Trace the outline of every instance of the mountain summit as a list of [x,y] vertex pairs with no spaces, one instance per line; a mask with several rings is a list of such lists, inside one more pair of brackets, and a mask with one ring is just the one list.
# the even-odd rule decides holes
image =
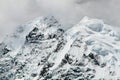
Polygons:
[[40,17],[24,25],[19,26],[13,34],[8,35],[2,43],[0,43],[0,80],[19,80],[17,79],[24,80],[84,80],[113,79],[115,80],[120,79],[120,36],[111,26],[104,24],[104,22],[100,20],[96,19],[91,19],[87,17],[85,17],[76,25],[69,29],[65,30],[61,28],[62,25],[52,16],[48,17]]

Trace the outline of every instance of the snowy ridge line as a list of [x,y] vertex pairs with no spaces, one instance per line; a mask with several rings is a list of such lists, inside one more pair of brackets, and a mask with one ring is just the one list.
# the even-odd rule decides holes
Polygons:
[[68,54],[68,50],[69,51],[71,46],[78,36],[80,36],[79,33],[86,33],[86,31],[80,31],[85,29],[82,29],[82,26],[77,26],[79,27],[73,27],[73,28],[68,30],[65,34],[66,35],[64,35],[67,40],[66,39],[67,42],[63,49],[64,50],[62,50],[56,54],[58,54],[56,57],[55,61],[54,61],[56,65],[54,65],[51,69],[51,70],[55,69],[59,66],[62,61],[62,60],[64,57],[67,52]]
[[[63,50],[60,51],[60,52],[57,53],[58,54],[56,58],[55,63],[56,65],[51,68],[51,70],[56,69],[60,64],[62,62],[62,60],[67,52],[68,53],[69,50],[70,50],[70,47],[76,39],[77,37],[81,35],[90,35],[88,33],[86,33],[86,30],[87,30],[93,33],[93,34],[95,34],[95,35],[91,36],[90,37],[93,37],[93,36],[97,35],[97,36],[100,35],[101,36],[100,33],[97,33],[97,32],[93,31],[86,27],[86,25],[83,24],[84,20],[89,19],[86,17],[80,21],[80,24],[78,24],[70,29],[69,29],[64,34],[66,41],[67,42],[66,45],[64,46]],[[87,39],[90,38],[89,37]],[[94,37],[95,38],[95,37]]]

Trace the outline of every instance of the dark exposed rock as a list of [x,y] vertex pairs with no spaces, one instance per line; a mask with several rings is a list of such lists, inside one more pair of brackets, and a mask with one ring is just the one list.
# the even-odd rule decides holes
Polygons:
[[80,71],[82,70],[78,67],[71,69],[76,73],[82,72]]
[[64,43],[63,42],[59,42],[57,45],[57,48],[53,51],[56,52],[57,52],[63,47]]
[[6,47],[8,46],[3,43],[0,43],[0,54],[1,56],[7,54],[9,52],[11,51]]
[[[88,56],[92,59],[93,59],[93,62],[94,64],[99,66],[100,64],[98,60],[100,58],[96,57],[98,56],[92,53],[91,52]],[[97,58],[98,58],[98,59],[97,60]]]
[[94,54],[92,53],[90,53],[89,56],[91,59],[95,59]]
[[36,77],[37,75],[37,73],[32,73],[31,75],[32,77]]

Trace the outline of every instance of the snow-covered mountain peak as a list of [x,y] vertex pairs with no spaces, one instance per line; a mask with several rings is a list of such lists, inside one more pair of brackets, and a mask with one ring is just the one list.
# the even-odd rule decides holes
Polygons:
[[56,79],[65,80],[83,80],[102,79],[119,79],[120,71],[118,70],[120,65],[120,39],[119,35],[116,31],[115,32],[111,26],[107,25],[101,20],[95,19],[91,19],[87,17],[83,18],[78,24],[67,30],[61,29],[61,26],[57,20],[52,16],[50,17],[40,17],[28,23],[17,28],[15,32],[5,39],[0,45],[0,53],[1,51],[0,58],[0,75],[1,73],[0,78],[2,80],[13,80],[17,79],[28,80],[47,80],[51,79],[58,80]]
[[53,33],[58,29],[56,28],[59,28],[61,26],[56,19],[52,16],[47,16],[49,17],[40,17],[33,20],[23,25],[17,27],[15,32],[14,33],[9,35],[4,39],[4,43],[6,44],[9,49],[14,50],[21,48],[21,47],[25,42],[26,37],[32,30],[33,32],[36,31],[36,34],[42,33],[46,35]]

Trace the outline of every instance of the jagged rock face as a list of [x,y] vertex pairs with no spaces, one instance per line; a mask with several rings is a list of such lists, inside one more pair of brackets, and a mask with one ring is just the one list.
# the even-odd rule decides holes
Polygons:
[[113,30],[111,26],[105,24],[100,20],[84,18],[80,23],[69,29],[65,31],[65,30],[60,28],[61,25],[58,22],[54,17],[44,17],[42,18],[38,18],[31,22],[22,26],[18,27],[15,33],[5,39],[9,39],[0,44],[0,80],[13,80],[17,79],[28,80],[59,80],[81,80],[102,79],[119,79],[120,71],[118,70],[120,65],[120,47],[119,49],[120,43],[120,39],[119,35],[115,32]]

